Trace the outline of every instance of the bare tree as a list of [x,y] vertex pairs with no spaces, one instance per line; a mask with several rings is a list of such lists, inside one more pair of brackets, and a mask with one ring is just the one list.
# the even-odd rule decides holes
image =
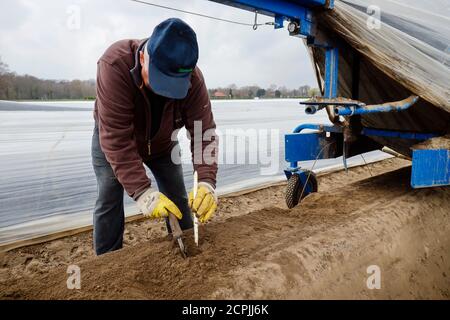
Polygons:
[[0,99],[7,100],[36,99],[44,100],[51,99],[91,99],[95,98],[95,80],[89,80],[85,81],[77,80],[70,81],[48,80],[43,80],[33,76],[27,75],[18,75],[15,73],[10,71],[8,65],[0,60]]
[[0,75],[2,75],[9,72],[9,68],[7,64],[2,61],[1,56],[0,57]]

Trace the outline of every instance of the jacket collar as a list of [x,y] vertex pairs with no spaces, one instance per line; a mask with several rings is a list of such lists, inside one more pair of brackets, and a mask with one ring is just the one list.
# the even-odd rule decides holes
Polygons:
[[141,51],[148,39],[149,38],[141,40],[135,52],[134,66],[130,71],[132,77],[135,84],[140,89],[143,85],[143,80],[141,74],[141,69],[139,52]]

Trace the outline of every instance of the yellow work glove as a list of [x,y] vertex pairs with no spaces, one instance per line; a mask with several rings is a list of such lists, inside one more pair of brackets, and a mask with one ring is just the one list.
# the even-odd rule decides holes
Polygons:
[[213,215],[217,208],[218,200],[213,187],[209,183],[203,182],[198,182],[198,188],[197,193],[195,199],[193,197],[193,190],[189,194],[189,204],[190,208],[194,211],[198,218],[201,223],[205,223]]
[[153,188],[148,188],[137,200],[137,206],[146,217],[153,218],[160,218],[167,217],[169,213],[174,214],[178,219],[182,219],[182,214],[178,207],[168,198],[162,193],[154,190]]

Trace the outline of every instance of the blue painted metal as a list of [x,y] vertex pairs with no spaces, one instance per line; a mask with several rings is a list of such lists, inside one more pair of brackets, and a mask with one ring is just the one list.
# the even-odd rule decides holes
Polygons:
[[291,19],[306,19],[306,12],[309,11],[307,7],[299,5],[299,4],[284,0],[274,1],[276,0],[235,0],[231,1],[225,0],[212,0],[212,1],[221,3],[227,5],[254,12],[256,9],[259,13],[274,17],[277,15],[284,16]]
[[291,20],[295,20],[299,22],[300,34],[305,37],[312,36],[313,26],[312,28],[313,16],[313,11],[310,9],[315,7],[325,6],[326,0],[302,0],[304,1],[269,0],[210,0],[212,1],[235,7],[254,12],[256,11],[261,14],[267,15],[275,18],[275,29],[280,25],[280,18]]
[[286,178],[289,179],[293,173],[296,173],[300,171],[302,171],[304,170],[299,167],[289,167],[284,170],[284,171]]
[[305,105],[305,114],[314,114],[318,111],[331,105],[335,107],[338,106],[353,107],[357,108],[367,106],[363,103],[358,101],[348,99],[339,98],[335,98],[331,99],[319,97],[315,97],[305,101],[300,102],[301,105]]
[[321,133],[306,133],[302,134],[295,133],[291,134],[285,134],[285,160],[292,164],[298,161],[303,161],[316,159],[318,154],[322,148],[319,137]]
[[283,28],[284,20],[287,19],[283,16],[279,15],[275,15],[275,24],[274,28],[277,29]]
[[372,113],[389,112],[397,112],[406,110],[416,103],[420,97],[416,96],[412,96],[404,100],[397,102],[383,104],[379,105],[363,106],[352,105],[336,106],[335,109],[335,114],[342,116],[346,116],[366,114]]
[[417,149],[413,151],[411,185],[414,188],[420,188],[438,186],[445,186],[450,185],[450,150],[446,149],[440,149],[428,150]]
[[325,55],[325,92],[324,97],[331,99],[337,97],[338,79],[338,62],[339,52],[338,48],[327,48]]
[[[285,158],[287,162],[290,162],[290,166],[286,171],[295,171],[299,170],[298,165],[298,161],[310,160],[314,160],[321,151],[323,147],[323,143],[326,143],[324,136],[324,132],[342,133],[342,128],[337,126],[318,124],[301,124],[294,129],[292,134],[285,134]],[[307,130],[316,130],[317,132],[306,134],[300,134],[300,131]],[[326,158],[322,152],[320,159]]]
[[329,1],[325,0],[209,0],[211,1],[220,3],[226,5],[235,7],[249,11],[253,11],[256,9],[262,13],[272,16],[276,14],[280,14],[286,16],[290,18],[300,18],[300,16],[296,15],[298,8],[317,8],[322,7],[328,9],[332,9],[334,6],[334,0]]
[[322,131],[331,132],[342,133],[342,127],[329,125],[317,124],[302,124],[298,126],[293,130],[293,133],[299,133],[303,130],[308,129]]
[[302,170],[301,170],[296,173],[297,174],[298,174],[302,183],[303,186],[305,186],[303,192],[303,196],[306,196],[313,192],[313,191],[310,184],[306,182],[308,182],[308,177],[309,173]]
[[303,6],[310,7],[325,7],[327,4],[327,0],[290,0],[290,1]]
[[405,132],[395,131],[376,129],[369,128],[365,128],[362,130],[362,134],[368,136],[376,136],[394,138],[410,139],[417,140],[427,140],[431,138],[439,136],[438,134],[432,133],[423,133]]

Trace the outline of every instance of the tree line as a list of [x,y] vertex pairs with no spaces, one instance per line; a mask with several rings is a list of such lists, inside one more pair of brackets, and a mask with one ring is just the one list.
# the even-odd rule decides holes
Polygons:
[[14,72],[10,71],[8,65],[4,63],[0,60],[0,100],[42,100],[65,99],[95,99],[95,94],[96,90],[95,85],[95,80],[74,80],[70,81],[64,80],[45,80],[29,75],[19,75]]
[[[14,72],[10,71],[8,65],[2,62],[0,57],[0,100],[43,100],[66,99],[95,99],[96,91],[96,85],[95,80],[45,80],[29,75],[19,75]],[[318,96],[320,93],[318,89],[306,85],[293,89],[289,89],[284,86],[278,86],[274,84],[266,88],[262,88],[256,85],[238,87],[235,83],[225,87],[213,88],[207,90],[212,99],[242,99],[263,98],[294,98]]]
[[307,85],[302,86],[293,89],[289,89],[285,86],[278,86],[273,84],[267,88],[262,88],[256,85],[239,87],[234,84],[232,84],[226,87],[212,88],[208,89],[211,98],[224,99],[241,99],[264,98],[300,98],[317,96],[321,95],[319,89],[311,87]]

